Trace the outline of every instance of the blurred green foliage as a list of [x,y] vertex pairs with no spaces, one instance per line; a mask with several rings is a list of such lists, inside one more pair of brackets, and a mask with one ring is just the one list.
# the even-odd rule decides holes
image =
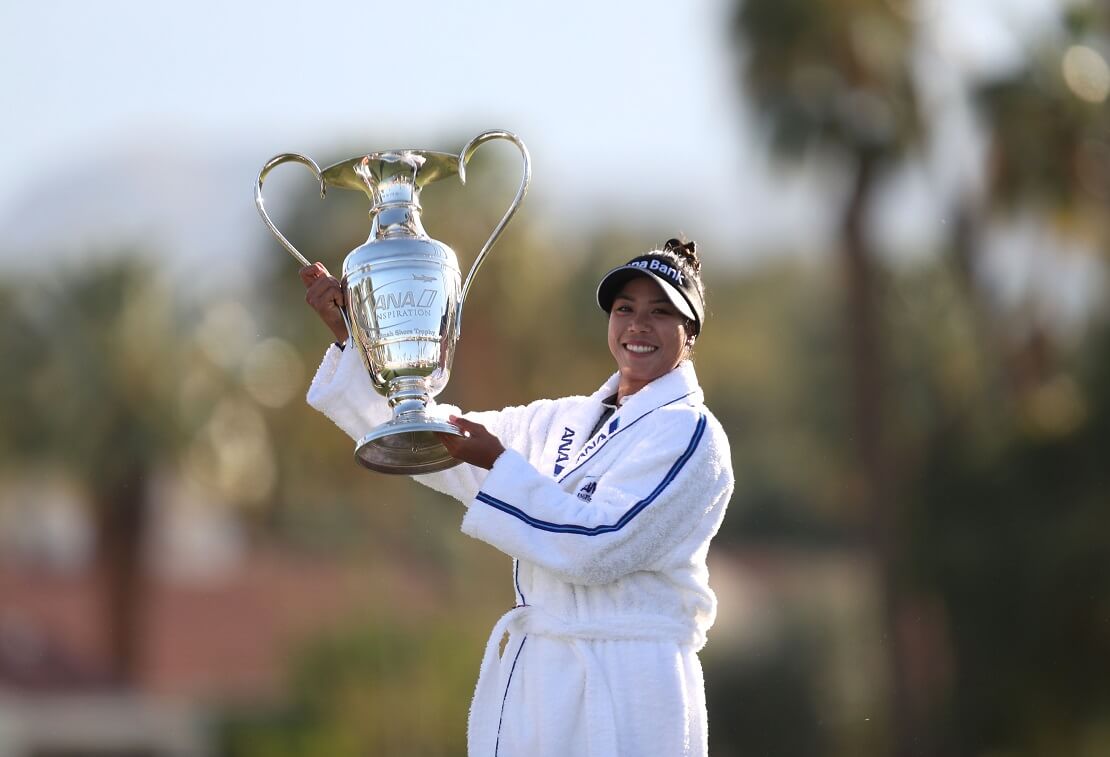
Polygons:
[[295,661],[291,700],[276,712],[229,714],[220,727],[221,752],[246,757],[358,757],[369,754],[402,754],[417,757],[445,757],[465,754],[466,719],[476,674],[474,661],[459,654],[460,645],[480,649],[485,637],[481,629],[448,623],[426,624],[387,615],[383,621],[337,632],[316,642]]
[[916,584],[942,596],[950,630],[955,669],[951,697],[934,727],[944,731],[949,741],[969,754],[1002,749],[1015,754],[1097,754],[1109,745],[1104,741],[1110,708],[1110,555],[1110,467],[1105,463],[1110,437],[1110,331],[1090,341],[1089,379],[1079,391],[1086,406],[1081,424],[1066,433],[1029,426],[1016,429],[996,448],[986,452],[956,428],[937,436],[914,480],[912,527],[908,529],[905,566]]
[[[1104,250],[1105,109],[1076,102],[1037,58],[1013,78],[972,93],[996,148],[988,196],[922,261],[891,264],[859,230],[832,241],[816,260],[778,260],[743,270],[731,263],[732,251],[702,243],[710,312],[694,358],[709,403],[729,433],[738,487],[712,554],[721,558],[722,621],[704,653],[713,754],[824,755],[936,754],[1029,756],[1110,754],[1110,466],[1110,332],[1103,326],[1060,332],[994,303],[987,283],[969,276],[977,235],[991,217],[1030,207],[1056,229]],[[465,753],[465,720],[487,626],[513,601],[508,559],[458,535],[459,506],[398,477],[371,475],[353,463],[350,441],[300,400],[330,335],[304,303],[295,263],[260,233],[263,252],[252,290],[192,305],[135,258],[0,289],[0,450],[6,477],[40,466],[61,470],[88,489],[103,548],[135,550],[142,538],[143,481],[164,470],[199,483],[215,499],[236,505],[255,542],[403,566],[406,585],[369,591],[365,614],[292,652],[285,700],[219,708],[216,742],[227,757],[378,754],[459,755]],[[816,146],[856,166],[905,160],[927,127],[912,92],[907,56],[915,28],[902,3],[751,0],[738,6],[734,32],[758,40],[737,55],[751,95],[766,108],[767,124],[784,155],[805,156]],[[613,370],[593,289],[602,272],[675,234],[664,218],[636,229],[548,229],[537,224],[526,203],[476,279],[446,400],[476,410],[593,390]],[[467,187],[432,185],[424,193],[425,225],[468,265],[516,188],[516,163],[492,148],[474,158]],[[308,185],[274,218],[303,252],[338,272],[345,254],[365,239],[367,201],[338,190],[321,202]],[[858,295],[835,252],[854,242],[867,257],[876,382],[885,496],[876,503],[859,448],[857,321],[845,316],[845,302]],[[829,198],[862,219],[885,177],[875,172],[855,197]],[[1074,34],[1106,34],[1105,17],[1072,18]],[[881,551],[875,549],[876,518],[893,513]],[[890,667],[905,688],[901,705],[892,703]],[[133,522],[105,516],[127,503]]]
[[[432,608],[417,610],[391,593],[367,596],[373,610],[295,654],[287,700],[275,706],[228,707],[216,735],[226,755],[463,754],[465,718],[486,627],[513,601],[508,560],[458,536],[458,506],[403,479],[368,474],[352,462],[350,441],[300,401],[300,391],[278,406],[259,404],[243,385],[246,351],[223,357],[204,347],[205,319],[218,302],[191,313],[143,267],[125,262],[60,281],[42,298],[34,286],[2,292],[4,350],[32,372],[2,371],[5,460],[51,460],[94,482],[97,455],[115,456],[112,427],[91,421],[86,436],[69,446],[81,419],[135,407],[120,436],[143,433],[143,418],[162,435],[123,457],[134,462],[186,471],[216,407],[229,398],[250,405],[263,418],[275,477],[262,499],[242,498],[242,516],[258,539],[339,555],[370,554],[420,572],[435,589]],[[898,494],[907,515],[898,538],[897,580],[902,592],[940,608],[939,636],[923,646],[926,663],[938,643],[953,672],[925,685],[929,740],[962,755],[1003,748],[1025,755],[1054,753],[1046,744],[1087,749],[1110,705],[1105,665],[1110,575],[1104,456],[1110,437],[1110,342],[1093,331],[1057,355],[1050,379],[1014,394],[998,361],[1001,345],[984,345],[958,275],[943,259],[887,270],[882,279],[890,426],[903,479]],[[849,371],[838,288],[825,263],[780,262],[753,269],[731,269],[722,250],[705,249],[710,315],[695,358],[710,403],[731,437],[738,487],[715,548],[718,555],[777,554],[794,567],[817,555],[855,560],[866,554],[844,397]],[[783,594],[771,644],[754,644],[715,634],[705,654],[714,754],[879,754],[885,752],[882,664],[877,664],[873,610],[854,610],[818,589]],[[640,236],[603,231],[570,254],[564,240],[539,233],[523,213],[476,283],[447,399],[476,409],[594,388],[612,370],[604,341],[604,317],[592,302],[594,282],[606,268],[665,238],[667,229]],[[306,367],[298,373],[301,389],[329,336],[305,305],[292,262],[273,248],[262,284],[242,300],[257,320],[248,343],[279,336],[291,340]],[[492,199],[512,192],[507,178],[482,196],[428,209],[429,225],[458,248],[464,264],[498,214]],[[334,217],[310,197],[292,235],[320,244],[320,256],[335,261],[366,232],[361,200]],[[853,705],[837,705],[842,694],[843,635],[860,638],[864,695]],[[140,348],[125,349],[128,280],[161,295],[144,299]],[[64,365],[67,378],[38,384],[50,372]],[[217,476],[203,480],[230,497]]]

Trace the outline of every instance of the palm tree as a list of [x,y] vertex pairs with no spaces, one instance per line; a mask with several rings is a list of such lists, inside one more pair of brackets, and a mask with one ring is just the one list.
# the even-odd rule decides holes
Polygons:
[[849,402],[860,490],[858,498],[880,581],[888,635],[893,641],[889,655],[892,688],[891,719],[896,750],[907,750],[911,731],[909,695],[897,648],[898,596],[894,576],[897,518],[892,467],[883,421],[885,403],[878,264],[865,226],[882,174],[897,164],[918,138],[918,122],[908,50],[912,30],[910,20],[897,14],[895,4],[878,0],[741,0],[735,13],[733,28],[745,88],[767,128],[776,152],[789,161],[812,155],[843,164],[850,177],[850,188],[841,208],[838,245],[845,289],[845,320],[852,376]]
[[170,459],[186,437],[187,425],[176,416],[176,383],[183,352],[166,291],[156,285],[149,271],[134,263],[111,263],[56,277],[52,286],[7,290],[1,297],[0,348],[5,356],[5,368],[0,373],[3,429],[0,440],[5,462],[14,469],[30,464],[61,469],[83,486],[92,509],[96,535],[96,566],[101,579],[111,681],[121,685],[133,683],[139,665],[142,607],[146,592],[142,553],[149,512],[148,494],[153,474]]
[[[1105,141],[1110,125],[1106,104],[1110,90],[1110,72],[1104,52],[1110,39],[1110,13],[1104,4],[1074,5],[1064,18],[1064,35],[1041,41],[1026,65],[1007,77],[973,86],[971,96],[989,138],[985,214],[1006,221],[1026,211],[1045,220],[1058,235],[1092,249],[1104,249],[1110,238],[1105,209],[1110,199],[1110,149]],[[1053,372],[1049,338],[1042,324],[1033,322],[1029,339],[1005,356],[1012,389],[1019,400],[1035,391]]]
[[[1039,313],[987,307],[982,310],[991,372],[999,375],[1000,398],[982,390],[982,403],[1018,409],[995,418],[1004,442],[985,456],[961,429],[940,429],[930,444],[921,486],[917,564],[944,601],[954,655],[961,662],[949,697],[953,716],[947,725],[959,753],[978,753],[1035,741],[1050,731],[1058,754],[1072,751],[1101,691],[1075,691],[1074,681],[1089,677],[1091,654],[1085,646],[1084,619],[1096,611],[1100,585],[1074,584],[1068,576],[1099,571],[1076,567],[1089,558],[1086,537],[1089,529],[1077,529],[1075,536],[1052,536],[1053,523],[1066,523],[1097,497],[1099,465],[1087,461],[1084,450],[1095,449],[1105,413],[1097,382],[1063,381],[1069,365]],[[951,241],[966,262],[964,271],[971,289],[986,289],[976,275],[984,231],[991,223],[1005,224],[1023,216],[1051,229],[1054,239],[1105,254],[1110,235],[1105,212],[1110,199],[1110,116],[1106,107],[1110,79],[1105,50],[1110,37],[1110,5],[1072,5],[1061,27],[1046,25],[1044,37],[1032,41],[1025,65],[990,81],[971,82],[967,90],[987,144],[981,193],[957,209],[965,233]],[[1038,649],[1057,648],[1051,665],[1026,665],[1030,638]],[[1063,383],[1080,399],[1044,403]],[[984,546],[971,552],[951,545],[976,541],[976,528]],[[1036,576],[1035,582],[1021,580],[1022,569]],[[1016,614],[997,612],[1008,605],[1019,608]]]

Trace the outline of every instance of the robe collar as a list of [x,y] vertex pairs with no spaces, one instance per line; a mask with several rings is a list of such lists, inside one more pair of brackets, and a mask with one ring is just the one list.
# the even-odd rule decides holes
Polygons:
[[[697,379],[692,361],[684,360],[674,369],[644,386],[637,392],[624,398],[624,402],[617,407],[617,414],[624,416],[630,421],[664,405],[683,399],[688,404],[701,404],[705,399]],[[614,374],[590,397],[600,404],[617,393],[620,378],[619,372]]]
[[615,373],[578,408],[574,415],[566,419],[566,425],[558,442],[552,472],[560,480],[581,465],[610,437],[659,407],[679,402],[690,405],[701,405],[704,398],[691,361],[683,361],[679,366],[648,384],[635,393],[626,397],[609,419],[590,436],[586,436],[596,424],[604,402],[616,394],[619,383],[619,373]]

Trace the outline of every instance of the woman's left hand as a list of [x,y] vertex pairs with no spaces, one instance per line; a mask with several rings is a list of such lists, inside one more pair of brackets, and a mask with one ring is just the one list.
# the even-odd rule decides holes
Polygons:
[[448,420],[458,427],[465,435],[438,434],[448,452],[456,459],[489,470],[497,459],[505,450],[498,438],[491,433],[481,424],[451,415]]

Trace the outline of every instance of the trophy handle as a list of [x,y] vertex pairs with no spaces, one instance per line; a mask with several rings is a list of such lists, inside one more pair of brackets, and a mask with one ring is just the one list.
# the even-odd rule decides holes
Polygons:
[[264,166],[258,175],[255,193],[255,203],[265,225],[287,251],[304,266],[311,265],[307,259],[299,252],[277,228],[266,212],[262,195],[263,184],[268,173],[278,165],[288,162],[298,162],[308,167],[319,182],[321,199],[326,196],[326,187],[319,166],[311,159],[295,153],[284,153],[271,158]]
[[458,173],[463,185],[466,181],[466,165],[478,147],[486,142],[497,139],[504,139],[512,142],[520,151],[523,161],[523,173],[521,183],[511,204],[479,252],[463,284],[457,312],[456,327],[461,324],[462,309],[475,275],[494,244],[515,213],[526,193],[531,178],[530,155],[522,141],[513,133],[501,130],[491,130],[476,136],[460,151]]
[[[262,194],[263,185],[266,177],[272,169],[283,163],[290,162],[298,162],[308,167],[316,178],[320,185],[320,195],[322,199],[326,197],[326,186],[319,167],[314,161],[307,157],[293,153],[285,153],[273,157],[265,164],[258,177],[255,192],[255,204],[266,226],[275,237],[290,254],[305,267],[311,265],[307,259],[299,252],[277,228],[268,215],[264,207],[264,202]],[[346,306],[340,306],[340,311],[348,331],[348,345],[354,340],[354,333],[348,311]]]

